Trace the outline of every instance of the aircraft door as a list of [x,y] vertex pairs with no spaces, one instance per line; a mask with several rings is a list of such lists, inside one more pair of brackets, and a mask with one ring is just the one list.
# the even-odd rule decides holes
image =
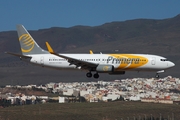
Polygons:
[[156,61],[156,59],[157,58],[153,57],[151,63],[153,65],[155,65]]

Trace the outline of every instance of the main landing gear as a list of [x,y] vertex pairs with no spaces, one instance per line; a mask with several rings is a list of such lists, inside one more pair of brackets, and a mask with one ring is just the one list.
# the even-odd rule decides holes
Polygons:
[[[91,78],[92,77],[92,73],[90,72],[89,72],[85,75],[89,78]],[[96,72],[93,76],[93,77],[97,79],[98,77],[99,79],[99,74],[97,73]]]

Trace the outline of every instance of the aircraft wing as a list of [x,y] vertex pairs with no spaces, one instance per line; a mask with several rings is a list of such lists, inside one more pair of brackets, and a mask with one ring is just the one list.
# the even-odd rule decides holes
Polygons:
[[56,53],[54,51],[51,47],[47,41],[46,44],[47,48],[50,53],[55,55],[59,57],[67,59],[70,64],[71,65],[75,65],[78,67],[76,68],[81,67],[83,69],[92,69],[97,67],[99,65],[91,62],[90,62],[79,60],[78,59],[63,55]]

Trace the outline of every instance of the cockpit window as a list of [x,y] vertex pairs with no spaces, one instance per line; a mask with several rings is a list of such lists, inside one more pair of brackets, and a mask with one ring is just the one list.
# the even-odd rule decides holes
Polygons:
[[167,61],[167,59],[159,59],[162,61]]

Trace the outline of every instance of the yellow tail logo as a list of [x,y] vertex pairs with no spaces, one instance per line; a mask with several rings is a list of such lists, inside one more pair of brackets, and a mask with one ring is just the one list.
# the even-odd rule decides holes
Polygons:
[[30,35],[28,34],[24,34],[19,37],[19,42],[20,40],[22,47],[21,45],[21,50],[22,52],[26,52],[26,53],[31,51],[34,47],[34,42]]

